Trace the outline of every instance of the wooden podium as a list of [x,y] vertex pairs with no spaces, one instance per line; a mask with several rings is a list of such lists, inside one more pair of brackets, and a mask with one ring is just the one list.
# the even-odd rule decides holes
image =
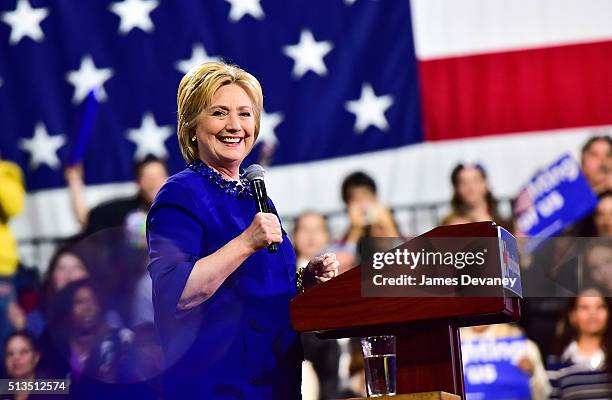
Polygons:
[[[320,337],[325,339],[392,334],[396,336],[397,364],[397,394],[428,392],[447,392],[465,398],[459,332],[459,327],[518,321],[520,314],[519,299],[504,290],[500,290],[500,297],[361,297],[361,265],[327,282],[309,289],[292,300],[290,310],[293,327],[300,332],[317,332]],[[491,222],[476,223],[438,227],[420,236],[427,237],[498,237],[497,225]]]

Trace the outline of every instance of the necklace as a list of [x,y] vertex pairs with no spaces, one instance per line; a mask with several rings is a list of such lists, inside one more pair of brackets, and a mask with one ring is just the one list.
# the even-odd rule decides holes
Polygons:
[[241,175],[238,181],[227,180],[218,172],[197,158],[187,166],[189,168],[205,178],[216,186],[221,189],[227,194],[237,197],[252,197],[251,189],[248,180]]

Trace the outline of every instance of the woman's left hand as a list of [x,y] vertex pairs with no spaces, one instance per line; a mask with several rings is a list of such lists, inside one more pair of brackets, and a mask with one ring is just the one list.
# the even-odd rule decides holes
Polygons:
[[337,259],[335,253],[325,253],[325,254],[312,258],[306,267],[309,272],[313,274],[315,280],[319,283],[328,281],[334,277],[338,275],[339,263]]

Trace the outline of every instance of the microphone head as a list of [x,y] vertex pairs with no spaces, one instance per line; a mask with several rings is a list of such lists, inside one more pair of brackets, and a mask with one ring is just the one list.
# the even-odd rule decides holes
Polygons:
[[245,171],[245,176],[247,180],[251,181],[260,179],[262,180],[264,179],[265,171],[263,167],[257,164],[251,164]]

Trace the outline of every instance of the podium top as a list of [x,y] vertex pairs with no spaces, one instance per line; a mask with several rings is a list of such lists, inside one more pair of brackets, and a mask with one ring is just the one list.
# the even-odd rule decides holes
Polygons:
[[[517,321],[519,317],[518,299],[503,295],[498,297],[361,297],[361,265],[325,283],[317,285],[294,298],[290,304],[290,312],[293,326],[297,331],[306,332],[314,331],[327,332],[327,337],[362,336],[383,333],[391,333],[404,327],[437,322],[465,326]],[[492,222],[473,223],[438,227],[426,233],[421,237],[498,237],[497,225]]]

